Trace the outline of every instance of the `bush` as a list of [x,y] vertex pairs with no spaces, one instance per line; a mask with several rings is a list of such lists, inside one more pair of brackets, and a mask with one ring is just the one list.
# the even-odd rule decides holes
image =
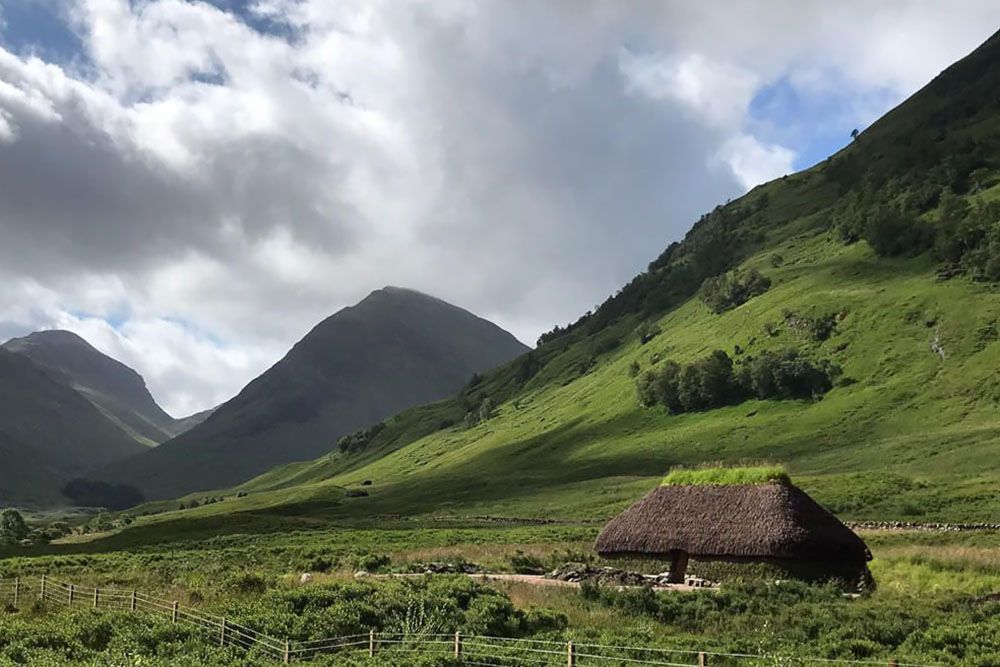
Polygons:
[[736,270],[708,278],[703,282],[701,299],[716,314],[729,310],[743,304],[753,297],[762,294],[768,290],[771,284],[770,280],[755,269],[751,269],[745,273]]
[[779,398],[815,398],[824,394],[832,388],[833,382],[840,373],[839,367],[827,361],[814,363],[803,356],[795,349],[788,348],[783,350],[762,352],[759,357],[748,362],[741,370],[739,381],[744,389],[760,399]]
[[662,332],[658,329],[660,327],[645,321],[640,323],[636,330],[637,336],[641,345],[645,345]]
[[869,215],[862,236],[879,256],[917,255],[929,249],[934,243],[934,228],[923,220],[908,216],[895,207],[888,205],[882,205],[875,208]]
[[367,572],[379,572],[388,568],[391,563],[390,557],[383,554],[367,554],[359,557],[356,561],[356,565],[359,570],[363,570]]
[[8,509],[0,513],[0,544],[5,545],[14,545],[28,537],[29,529],[20,512],[14,509]]
[[385,429],[385,422],[379,422],[366,429],[362,429],[338,439],[337,445],[341,452],[346,453],[355,453],[367,447],[375,437]]

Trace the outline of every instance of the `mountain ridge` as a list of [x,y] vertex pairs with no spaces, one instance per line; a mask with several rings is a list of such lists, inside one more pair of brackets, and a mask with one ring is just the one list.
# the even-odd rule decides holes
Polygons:
[[136,441],[147,446],[155,446],[175,436],[198,422],[190,417],[176,419],[164,411],[156,402],[141,375],[125,364],[99,351],[79,335],[68,331],[55,329],[34,332],[25,336],[10,339],[2,345],[7,350],[27,357],[50,372],[58,379],[79,392],[92,403],[109,419]]
[[471,376],[526,352],[528,348],[494,324],[463,309],[415,290],[390,286],[374,291],[356,304],[344,308],[317,324],[280,360],[244,388],[238,395],[218,408],[206,422],[140,457],[113,465],[99,474],[100,479],[137,485],[153,498],[242,482],[275,465],[313,457],[336,447],[337,438],[371,425],[407,407],[443,398],[463,385]]

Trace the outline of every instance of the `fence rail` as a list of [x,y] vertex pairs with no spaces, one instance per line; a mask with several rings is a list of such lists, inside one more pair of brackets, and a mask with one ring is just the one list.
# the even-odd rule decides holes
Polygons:
[[221,616],[135,590],[112,587],[87,587],[43,575],[0,579],[0,607],[25,608],[37,602],[56,608],[81,608],[151,614],[173,623],[182,623],[203,631],[208,640],[284,664],[312,659],[319,655],[347,652],[367,653],[370,658],[381,652],[448,655],[463,665],[482,667],[636,667],[640,666],[675,667],[754,667],[759,665],[824,666],[941,667],[933,664],[899,662],[895,660],[862,660],[741,653],[718,651],[595,644],[571,641],[556,641],[455,634],[412,634],[375,632],[305,641],[293,641],[268,635]]

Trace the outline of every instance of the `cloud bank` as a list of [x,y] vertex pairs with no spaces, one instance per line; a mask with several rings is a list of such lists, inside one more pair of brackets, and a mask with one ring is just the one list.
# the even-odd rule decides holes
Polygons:
[[[47,6],[81,44],[72,58],[44,60],[51,49],[18,42],[19,29],[0,4],[0,144],[0,336],[46,327],[70,328],[142,372],[159,401],[177,415],[227,400],[320,319],[388,283],[424,290],[494,320],[529,343],[542,331],[579,315],[621,285],[715,204],[802,165],[796,161],[827,148],[808,144],[811,127],[846,139],[851,128],[869,122],[989,36],[1000,15],[994,2],[968,2],[962,11],[918,3],[734,2],[723,12],[710,3],[527,2],[262,0],[254,3],[94,0]],[[780,83],[785,94],[763,97]]]

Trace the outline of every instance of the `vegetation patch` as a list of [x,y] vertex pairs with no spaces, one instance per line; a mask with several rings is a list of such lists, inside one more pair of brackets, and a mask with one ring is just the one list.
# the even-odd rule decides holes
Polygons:
[[773,465],[742,467],[716,467],[691,469],[685,468],[677,468],[670,471],[661,482],[660,486],[701,485],[731,485],[775,483],[790,484],[790,479],[783,466]]

